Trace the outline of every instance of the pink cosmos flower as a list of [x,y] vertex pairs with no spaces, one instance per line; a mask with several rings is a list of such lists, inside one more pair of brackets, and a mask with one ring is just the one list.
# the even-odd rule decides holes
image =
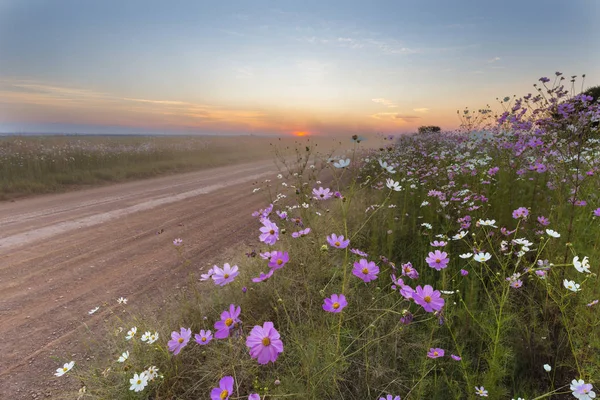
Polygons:
[[276,251],[275,252],[271,252],[271,257],[268,266],[274,270],[276,270],[282,268],[289,260],[289,256],[288,252],[284,252]]
[[180,332],[174,331],[171,334],[171,339],[168,343],[168,347],[169,351],[173,352],[174,355],[178,355],[182,348],[186,346],[190,339],[192,334],[191,329],[181,327]]
[[438,348],[430,348],[429,352],[427,353],[427,357],[434,359],[437,358],[442,357],[446,354],[445,353],[444,349]]
[[210,330],[200,330],[199,334],[195,334],[195,341],[200,345],[205,345],[209,343],[212,339],[213,338],[212,333]]
[[426,285],[422,288],[421,286],[417,286],[412,296],[416,303],[420,305],[428,312],[438,311],[442,309],[445,303],[445,302],[438,290],[433,290],[432,286]]
[[514,219],[518,219],[520,218],[525,219],[527,218],[529,214],[529,210],[527,208],[523,207],[519,207],[519,208],[513,211],[512,215]]
[[333,293],[330,298],[325,298],[322,308],[326,311],[334,313],[338,313],[342,311],[348,304],[344,295],[342,294],[338,295]]
[[350,240],[349,239],[343,240],[345,239],[343,235],[338,236],[334,233],[329,236],[327,236],[327,241],[330,245],[330,246],[342,249],[347,247],[349,244]]
[[389,394],[384,398],[385,397],[381,397],[377,400],[401,400],[401,397],[399,396],[395,396],[395,397]]
[[467,276],[469,273],[469,271],[464,269],[461,269],[460,272],[462,276]]
[[550,221],[544,216],[538,216],[537,220],[540,225],[544,226],[548,226],[550,223]]
[[446,268],[449,262],[448,254],[445,252],[441,252],[438,249],[434,252],[429,252],[428,256],[425,261],[428,263],[429,267],[433,268],[439,271],[442,269]]
[[281,219],[286,220],[288,216],[287,213],[288,212],[282,211],[284,212],[276,211],[276,213]]
[[274,273],[275,269],[270,269],[268,273],[265,273],[267,274],[261,272],[259,276],[259,277],[252,278],[252,281],[256,283],[264,281],[270,278]]
[[598,208],[593,211],[593,215],[596,217],[600,217],[600,208]]
[[233,393],[234,389],[234,378],[231,376],[225,376],[220,380],[218,388],[213,388],[210,394],[211,396],[211,400],[228,400]]
[[264,259],[269,260],[271,257],[271,252],[262,252],[264,253],[259,253],[259,256]]
[[226,338],[230,335],[230,331],[234,328],[237,323],[241,322],[239,316],[241,312],[241,308],[238,306],[237,308],[234,304],[230,304],[229,311],[225,311],[221,313],[220,320],[215,323],[214,327],[216,331],[214,337],[218,339],[222,339]]
[[377,275],[379,272],[379,268],[374,262],[370,262],[365,259],[361,259],[353,264],[354,266],[352,273],[361,279],[365,282],[369,282],[373,280],[377,279]]
[[183,242],[184,241],[180,238],[177,238],[173,240],[173,244],[176,246],[180,246]]
[[232,282],[239,273],[237,264],[232,267],[227,263],[225,263],[223,269],[217,266],[213,266],[213,273],[212,278],[216,285],[223,286],[227,284]]
[[274,327],[272,322],[265,322],[262,327],[257,325],[252,330],[246,341],[246,346],[250,348],[250,353],[251,357],[257,359],[259,364],[266,364],[270,362],[275,362],[279,354],[283,352],[283,344],[277,331]]
[[314,188],[312,192],[314,196],[313,195],[314,199],[319,200],[326,200],[332,197],[333,195],[329,188],[318,187],[320,188],[318,189]]
[[447,245],[447,242],[443,241],[438,241],[436,240],[430,243],[430,245],[434,247],[443,247]]
[[463,359],[461,357],[457,355],[451,354],[451,358],[456,361],[459,361]]
[[354,254],[358,255],[362,257],[368,257],[368,254],[358,249],[350,249],[350,252]]
[[276,224],[272,222],[267,218],[263,218],[261,221],[263,225],[259,230],[263,233],[259,236],[259,240],[266,244],[271,245],[275,244],[279,237],[279,229]]
[[261,400],[259,394],[253,393],[248,396],[248,400]]
[[411,265],[413,264],[409,262],[401,265],[402,275],[405,276],[409,277],[411,279],[418,279],[419,275],[419,274],[416,269]]
[[294,238],[304,237],[304,236],[308,235],[309,232],[310,234],[311,228],[306,228],[297,232],[294,232],[290,235]]
[[206,274],[201,274],[201,278],[198,280],[202,281],[210,280],[214,273],[214,269],[212,268],[208,270]]

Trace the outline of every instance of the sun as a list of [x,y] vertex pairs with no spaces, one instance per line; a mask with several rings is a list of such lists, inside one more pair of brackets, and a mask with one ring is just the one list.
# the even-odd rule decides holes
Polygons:
[[305,131],[297,131],[293,132],[294,135],[299,137],[308,136],[309,134],[309,132]]

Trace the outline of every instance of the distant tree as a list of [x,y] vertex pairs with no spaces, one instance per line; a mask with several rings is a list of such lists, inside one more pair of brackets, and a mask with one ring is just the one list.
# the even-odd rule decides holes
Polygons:
[[585,91],[583,93],[589,96],[593,97],[593,101],[596,102],[600,97],[600,85],[592,87],[589,88]]
[[441,131],[441,128],[437,126],[422,126],[418,128],[418,132],[419,134],[428,133],[436,133]]

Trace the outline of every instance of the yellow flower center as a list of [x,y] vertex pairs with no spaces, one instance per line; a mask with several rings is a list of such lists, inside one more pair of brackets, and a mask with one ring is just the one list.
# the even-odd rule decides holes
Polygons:
[[178,340],[178,343],[183,343],[184,341],[184,339],[180,337]]
[[262,339],[262,344],[265,346],[269,346],[271,343],[270,338],[268,337],[266,337]]
[[225,275],[224,273],[224,277],[225,279],[229,278],[230,275],[226,273]]
[[228,398],[229,394],[230,393],[226,390],[223,390],[220,395],[220,399],[224,399]]
[[430,303],[432,299],[431,298],[430,296],[426,296],[425,295],[424,300],[426,303]]
[[230,326],[233,324],[233,319],[231,318],[227,318],[225,321],[225,325],[229,327]]
[[142,382],[139,378],[136,383],[138,384],[136,385],[140,385]]
[[342,244],[338,241],[337,241],[333,244],[337,247],[338,247]]
[[440,354],[436,351],[434,351],[433,355],[436,356],[438,356]]
[[269,232],[272,236],[275,232],[272,228]]
[[438,258],[436,259],[435,260],[436,263],[440,263],[442,261]]
[[370,273],[369,272],[368,268],[363,268],[362,271],[362,273],[366,275],[366,274]]
[[278,265],[282,265],[283,264],[283,260],[279,259],[278,258],[277,263]]
[[66,372],[68,371],[68,368],[67,367],[63,367],[63,371]]
[[341,305],[337,302],[335,302],[334,301],[333,306],[334,309],[338,309],[340,306]]

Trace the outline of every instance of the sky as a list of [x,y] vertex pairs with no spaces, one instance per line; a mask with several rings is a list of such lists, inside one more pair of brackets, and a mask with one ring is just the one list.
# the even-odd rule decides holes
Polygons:
[[105,133],[336,135],[413,132],[420,125],[437,125],[450,130],[460,125],[456,110],[494,106],[498,97],[527,94],[538,79],[562,71],[566,76],[586,74],[585,87],[600,84],[600,0],[489,1],[405,0],[375,1],[303,1],[103,0],[0,0],[0,132]]

